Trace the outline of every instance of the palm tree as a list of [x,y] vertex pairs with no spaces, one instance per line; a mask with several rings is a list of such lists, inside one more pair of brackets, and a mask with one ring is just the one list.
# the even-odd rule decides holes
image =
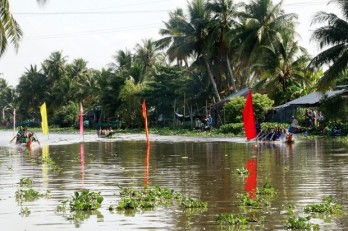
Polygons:
[[281,7],[282,5],[282,1],[275,5],[273,4],[272,0],[253,0],[249,5],[244,5],[246,11],[240,14],[242,23],[238,36],[241,42],[239,53],[241,59],[244,64],[248,66],[244,68],[246,69],[252,70],[253,64],[258,62],[262,47],[267,46],[272,46],[277,47],[281,37],[282,39],[281,33],[284,32],[291,34],[295,32],[295,26],[294,19],[298,19],[296,14],[285,14]]
[[280,38],[277,43],[271,44],[267,46],[263,46],[261,50],[259,61],[255,66],[255,70],[259,72],[261,77],[260,81],[255,86],[255,88],[264,89],[268,94],[268,95],[277,100],[277,104],[290,100],[288,92],[290,90],[289,87],[296,83],[310,84],[309,81],[311,72],[307,70],[307,66],[310,60],[310,58],[305,48],[299,46],[298,42],[294,40],[294,34],[287,31],[283,31]]
[[9,0],[1,0],[0,3],[0,57],[4,52],[7,47],[9,41],[13,44],[16,50],[17,50],[19,46],[19,42],[22,36],[22,31],[19,25],[10,12]]
[[233,43],[236,25],[240,24],[236,20],[238,15],[237,6],[233,4],[233,1],[229,0],[215,0],[212,2],[208,2],[207,8],[213,16],[212,20],[210,25],[211,29],[209,37],[213,39],[213,43],[217,44],[218,49],[221,56],[225,63],[227,70],[227,75],[229,78],[228,85],[232,87],[234,92],[238,91],[237,90],[234,78],[230,61],[230,55],[229,53],[233,50],[231,46],[235,45]]
[[181,30],[183,26],[182,23],[186,24],[187,20],[183,13],[183,9],[179,8],[169,13],[169,22],[164,22],[166,29],[162,28],[159,32],[163,37],[157,41],[158,47],[161,49],[169,47],[167,53],[169,61],[172,62],[177,59],[177,65],[180,66],[184,65],[188,68],[188,60],[191,54],[182,49],[181,45],[184,41]]
[[203,0],[194,0],[188,4],[188,19],[182,15],[180,10],[176,14],[172,14],[173,17],[166,25],[168,29],[159,31],[167,36],[164,40],[160,41],[162,45],[169,46],[167,53],[171,61],[175,56],[179,60],[184,60],[191,56],[195,56],[195,62],[203,63],[203,64],[208,75],[215,95],[218,101],[221,100],[220,96],[212,69],[210,59],[212,57],[211,50],[211,44],[208,43],[208,33],[209,31],[208,26],[212,16],[207,8],[207,1]]
[[17,86],[18,95],[19,102],[18,102],[21,114],[26,117],[29,116],[38,111],[39,105],[46,99],[48,90],[47,85],[47,80],[46,76],[41,73],[36,66],[31,65],[29,69],[26,69],[26,71],[21,77],[18,85]]
[[320,27],[313,32],[312,36],[312,40],[318,41],[321,49],[327,46],[331,46],[330,47],[316,55],[311,61],[310,65],[316,67],[322,67],[322,65],[328,65],[328,69],[324,73],[323,77],[319,80],[318,87],[319,89],[324,90],[328,89],[334,85],[336,80],[339,80],[347,69],[348,61],[348,2],[345,0],[332,0],[328,3],[337,3],[342,12],[343,17],[341,18],[336,15],[337,14],[322,12],[318,12],[314,17],[311,24],[314,24],[326,22],[326,25]]
[[129,69],[131,67],[133,60],[133,56],[130,51],[126,49],[127,50],[121,50],[117,51],[116,55],[112,56],[115,61],[115,63],[110,63],[109,65],[115,72],[122,71]]
[[144,39],[143,41],[142,39],[142,44],[136,44],[135,50],[134,61],[139,64],[142,70],[142,73],[143,79],[140,79],[140,82],[143,82],[147,77],[151,71],[151,70],[155,68],[158,63],[160,62],[163,55],[159,50],[156,43],[151,39]]

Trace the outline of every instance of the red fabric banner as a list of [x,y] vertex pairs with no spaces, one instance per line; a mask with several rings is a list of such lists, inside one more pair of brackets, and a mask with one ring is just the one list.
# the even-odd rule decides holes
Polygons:
[[142,105],[142,115],[144,118],[145,130],[147,142],[149,145],[150,140],[149,142],[148,126],[147,120],[147,116],[146,103],[144,98]]
[[253,92],[249,91],[246,101],[243,111],[243,118],[244,128],[247,140],[250,140],[256,137],[257,136],[256,131],[255,119],[254,114],[252,99],[252,93]]

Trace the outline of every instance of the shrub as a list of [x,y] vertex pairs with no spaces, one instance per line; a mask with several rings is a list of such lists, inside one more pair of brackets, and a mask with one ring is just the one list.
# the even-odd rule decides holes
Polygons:
[[[242,122],[242,113],[246,100],[244,97],[236,97],[231,99],[224,105],[225,115],[225,119],[226,123],[238,123]],[[253,105],[255,116],[257,120],[262,121],[265,119],[265,115],[268,109],[272,108],[274,101],[268,98],[268,96],[266,95],[255,93],[257,94],[253,94]]]

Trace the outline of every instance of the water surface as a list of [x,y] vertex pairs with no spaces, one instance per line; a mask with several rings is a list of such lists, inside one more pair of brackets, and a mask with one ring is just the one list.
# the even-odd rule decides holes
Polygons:
[[[9,144],[13,132],[0,132],[0,218],[2,227],[8,227],[12,230],[85,230],[226,230],[226,227],[219,227],[215,222],[218,214],[225,213],[244,214],[262,218],[263,222],[245,227],[245,230],[284,230],[284,221],[290,216],[284,212],[284,205],[291,204],[295,207],[298,215],[304,215],[301,211],[305,205],[322,202],[324,196],[333,196],[343,207],[347,214],[348,162],[348,146],[331,140],[300,141],[293,145],[275,144],[261,144],[245,143],[243,138],[224,138],[164,136],[150,136],[151,146],[147,148],[145,135],[141,134],[116,134],[114,139],[98,139],[95,134],[88,134],[82,137],[76,134],[52,134],[48,137],[38,134],[41,145],[33,148],[30,152],[25,147]],[[141,189],[145,186],[169,188],[181,193],[187,197],[198,199],[208,202],[208,208],[204,210],[189,210],[176,205],[168,206],[160,206],[148,211],[140,211],[135,213],[111,212],[107,208],[120,200],[120,186]],[[74,192],[84,189],[100,192],[104,199],[102,207],[96,211],[80,214],[74,219],[70,213],[62,214],[55,211],[62,200],[71,199]],[[251,187],[262,187],[267,182],[278,191],[268,208],[259,209],[241,208],[238,204],[238,194],[243,194]],[[51,197],[20,204],[16,202],[15,193],[20,189],[19,182],[21,178],[32,178],[34,182],[32,188],[42,193],[49,190]],[[340,217],[334,216],[325,219],[317,218],[310,220],[320,226],[320,230],[347,230],[348,222],[346,214]],[[256,171],[253,179],[233,174],[235,170],[248,166],[254,166]],[[48,157],[55,163],[42,163],[42,157]],[[30,211],[29,217],[19,213],[27,207]],[[232,227],[227,227],[231,230],[237,230]]]

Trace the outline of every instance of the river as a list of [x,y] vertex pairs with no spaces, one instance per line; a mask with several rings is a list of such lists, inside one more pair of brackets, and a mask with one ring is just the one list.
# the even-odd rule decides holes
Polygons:
[[[291,205],[296,216],[310,216],[302,211],[306,205],[322,203],[324,197],[332,196],[336,203],[343,206],[344,215],[311,215],[310,223],[319,225],[321,230],[348,230],[347,212],[348,208],[348,145],[334,140],[299,140],[293,145],[277,144],[258,144],[245,142],[245,138],[207,137],[190,137],[150,135],[150,147],[147,146],[144,134],[115,134],[112,139],[98,139],[95,134],[87,134],[82,137],[78,134],[51,134],[47,136],[37,133],[41,144],[30,151],[25,147],[9,143],[14,134],[9,131],[0,131],[0,218],[2,230],[25,230],[30,231],[55,230],[187,230],[286,230],[284,226],[286,220],[291,216],[286,208]],[[171,189],[187,197],[207,202],[208,206],[204,209],[187,209],[177,204],[159,205],[152,209],[130,212],[116,211],[109,211],[109,206],[117,204],[121,200],[120,187],[141,189],[145,186],[152,188],[156,186]],[[99,192],[105,200],[97,211],[76,214],[68,210],[64,213],[55,211],[63,200],[71,199],[74,193],[83,189]],[[268,205],[257,208],[239,206],[239,196],[257,187],[262,188],[266,183],[274,188],[276,193]],[[49,191],[48,196],[36,200],[19,203],[16,199],[16,191],[27,188],[19,184],[22,178],[30,178],[33,182],[31,188],[43,194]],[[217,225],[216,220],[219,214],[225,213],[240,214],[259,220],[243,227]],[[243,176],[235,173],[237,169],[248,168],[253,174]],[[49,158],[49,162],[42,161],[42,157]]]

